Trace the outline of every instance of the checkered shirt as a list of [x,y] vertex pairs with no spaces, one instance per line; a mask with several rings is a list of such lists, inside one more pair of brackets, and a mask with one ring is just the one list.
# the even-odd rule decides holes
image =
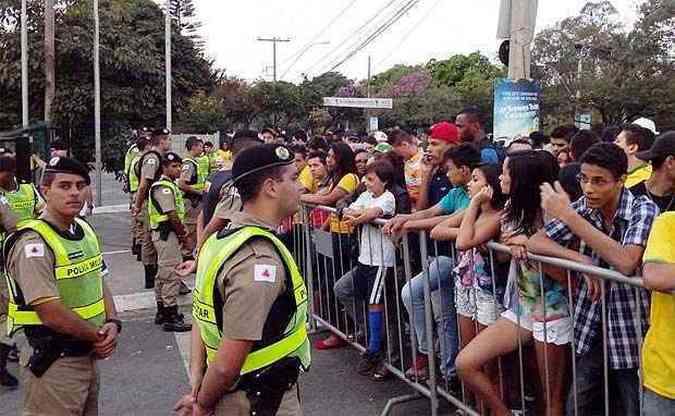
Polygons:
[[[605,296],[607,316],[607,344],[610,369],[630,369],[639,367],[639,348],[648,326],[649,300],[649,292],[629,285],[605,281]],[[652,224],[659,212],[658,207],[645,196],[633,196],[629,190],[624,189],[610,229],[605,228],[600,210],[587,207],[587,197],[583,196],[571,205],[580,216],[623,246],[634,245],[645,247]],[[583,354],[602,341],[602,301],[593,302],[588,294],[588,289],[585,279],[580,279],[574,317],[574,334],[577,353]],[[611,268],[593,249],[575,236],[566,224],[556,218],[545,225],[545,231],[549,238],[565,247],[578,243],[580,253],[592,258],[594,264],[600,267]],[[640,304],[638,310],[637,301],[636,289],[638,291]],[[638,313],[640,317],[640,327],[637,319]]]

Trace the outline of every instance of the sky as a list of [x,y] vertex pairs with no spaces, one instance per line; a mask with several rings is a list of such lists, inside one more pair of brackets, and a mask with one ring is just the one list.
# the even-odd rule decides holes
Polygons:
[[[272,43],[258,41],[257,37],[290,39],[290,42],[277,42],[277,79],[297,83],[305,72],[310,78],[325,72],[340,61],[383,21],[395,12],[401,0],[195,0],[198,18],[202,23],[201,34],[206,43],[206,53],[230,76],[235,76],[251,81],[258,79],[272,80]],[[352,79],[367,78],[368,58],[370,54],[372,74],[377,74],[397,64],[425,64],[430,58],[445,59],[454,54],[480,51],[491,58],[495,58],[498,45],[496,30],[500,0],[420,0],[417,4],[372,42],[336,69]],[[579,12],[587,0],[539,0],[536,31],[552,26],[555,22]],[[635,21],[637,0],[611,0],[621,15],[621,21],[628,26]]]

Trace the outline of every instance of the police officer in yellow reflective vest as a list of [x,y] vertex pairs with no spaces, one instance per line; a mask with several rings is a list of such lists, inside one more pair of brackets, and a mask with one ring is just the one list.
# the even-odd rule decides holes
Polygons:
[[[20,222],[35,218],[43,208],[44,203],[37,190],[32,183],[26,183],[18,180],[15,175],[16,171],[16,160],[12,152],[4,151],[0,155],[0,193],[9,209],[15,222]],[[0,385],[10,386],[16,383],[12,376],[6,372],[6,365],[8,350],[13,344],[12,339],[7,335],[4,323],[6,319],[8,292],[5,277],[0,275]],[[5,232],[0,232],[0,244],[6,236]]]
[[117,318],[113,299],[104,280],[105,267],[97,235],[92,226],[77,217],[84,202],[84,190],[91,182],[86,168],[80,163],[71,159],[56,157],[50,160],[43,175],[42,192],[46,200],[46,208],[38,219],[25,221],[18,225],[18,231],[7,237],[3,249],[7,263],[7,274],[10,293],[8,316],[8,327],[10,335],[23,327],[30,348],[22,353],[21,361],[24,391],[23,415],[98,415],[98,377],[96,361],[113,355],[122,325]]
[[[243,211],[233,215],[231,227],[209,237],[200,250],[197,262],[196,286],[193,295],[193,321],[199,324],[194,327],[191,360],[193,390],[176,404],[175,410],[182,414],[208,415],[302,415],[297,384],[299,373],[308,369],[311,361],[306,329],[307,313],[307,295],[304,282],[290,253],[274,233],[282,219],[294,214],[298,208],[300,192],[293,155],[285,146],[270,144],[251,147],[240,153],[233,163],[233,180],[243,203]],[[191,267],[187,262],[180,266],[180,270]]]
[[197,237],[196,233],[197,229],[197,220],[201,206],[200,204],[202,195],[206,188],[207,180],[209,173],[209,167],[208,158],[204,157],[200,157],[203,149],[203,141],[194,136],[187,138],[185,147],[188,153],[183,160],[183,164],[181,174],[177,184],[184,193],[186,206],[186,215],[185,224],[191,244],[184,253],[184,257],[191,256]]
[[152,233],[152,240],[158,255],[158,270],[155,282],[155,296],[157,304],[156,324],[161,324],[164,331],[171,332],[183,332],[190,331],[191,325],[185,323],[183,315],[178,312],[177,297],[179,293],[180,278],[176,271],[176,267],[182,262],[181,248],[189,246],[189,239],[184,223],[186,211],[183,194],[174,181],[180,176],[182,160],[178,155],[172,152],[168,152],[163,155],[161,162],[161,178],[150,187],[148,207],[149,220]]
[[[125,159],[125,173],[128,184],[128,189],[130,196],[130,207],[133,206],[140,182],[140,168],[138,165],[149,143],[149,137],[143,135],[136,138],[134,145],[137,151],[131,153],[127,152],[127,156]],[[138,261],[142,261],[141,254],[141,244],[143,240],[143,225],[138,216],[132,218],[130,233],[131,233],[132,248],[131,250],[133,255],[136,255]],[[127,167],[127,159],[129,160]]]

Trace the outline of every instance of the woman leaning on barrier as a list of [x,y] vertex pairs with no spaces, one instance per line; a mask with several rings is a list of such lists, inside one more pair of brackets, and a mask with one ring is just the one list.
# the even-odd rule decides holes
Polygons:
[[[567,389],[568,347],[572,337],[572,329],[565,289],[567,276],[554,270],[545,269],[549,274],[540,274],[538,264],[527,260],[525,245],[528,238],[543,226],[544,221],[540,203],[539,187],[543,182],[553,183],[558,175],[558,166],[552,155],[543,151],[526,151],[509,155],[502,166],[501,189],[509,197],[501,221],[501,235],[500,242],[510,247],[512,258],[505,298],[506,310],[494,324],[484,330],[459,354],[456,362],[459,375],[469,388],[483,400],[495,415],[510,415],[511,411],[501,398],[496,382],[481,370],[486,363],[517,350],[519,346],[534,343],[540,386],[547,386],[549,392],[539,391],[537,415],[564,415],[565,394]],[[545,374],[548,365],[548,380]]]

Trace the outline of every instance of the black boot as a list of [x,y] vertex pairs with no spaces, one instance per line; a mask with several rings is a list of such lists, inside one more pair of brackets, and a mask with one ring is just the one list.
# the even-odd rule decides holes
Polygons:
[[157,265],[144,265],[145,273],[145,289],[149,289],[154,288],[155,284],[155,278],[157,271]]
[[173,306],[171,307],[165,307],[165,320],[162,329],[166,332],[186,332],[191,331],[193,325],[184,323],[184,318],[182,314],[178,313],[178,306]]
[[131,247],[131,251],[132,255],[134,255],[138,256],[139,254],[139,247],[137,244],[135,239],[133,239]]
[[184,281],[180,280],[179,285],[179,295],[186,295],[190,293],[192,293],[191,292],[190,288],[186,285]]
[[155,317],[154,323],[157,325],[162,325],[165,321],[165,310],[164,306],[162,302],[157,302],[157,311]]
[[0,343],[0,385],[10,389],[14,389],[18,387],[18,380],[11,374],[7,370],[7,358],[12,347]]

